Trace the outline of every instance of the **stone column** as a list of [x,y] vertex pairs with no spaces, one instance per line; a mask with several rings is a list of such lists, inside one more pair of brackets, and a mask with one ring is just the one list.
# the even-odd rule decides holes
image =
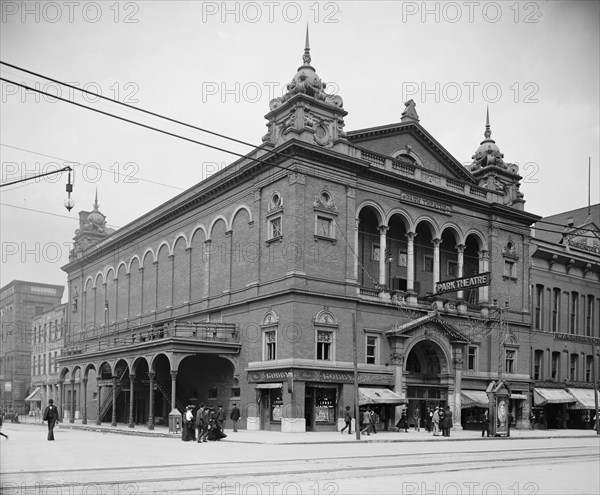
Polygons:
[[[171,309],[172,310],[174,303],[174,283],[175,285],[174,260],[175,259],[174,255],[169,255],[168,258],[170,267],[171,275],[171,283],[170,300],[169,305]],[[157,287],[158,285],[158,278],[157,280]]]
[[170,371],[171,377],[171,404],[172,410],[176,410],[176,383],[177,371]]
[[150,430],[154,430],[155,425],[154,422],[154,395],[153,391],[154,387],[154,380],[156,376],[156,372],[148,372],[149,382],[149,405],[148,428]]
[[[358,278],[359,256],[359,227],[360,219],[355,217],[354,238],[354,251],[353,255],[354,269],[354,278],[358,283]],[[357,287],[357,291],[360,292],[360,287]]]
[[63,399],[63,387],[64,381],[60,380],[57,385],[57,400],[56,400],[59,413],[60,421],[64,420]]
[[211,250],[211,242],[213,242],[209,239],[204,241],[205,246],[204,249],[205,274],[203,299],[208,296],[210,289],[210,263],[212,255]]
[[436,285],[440,279],[440,249],[441,239],[437,238],[432,240],[432,243],[434,247],[433,256],[433,282],[432,293],[436,293]]
[[[463,277],[464,257],[464,253],[465,245],[460,244],[456,246],[458,258],[458,265],[457,278]],[[460,300],[464,298],[464,292],[465,291],[461,290],[457,292],[457,298]]]
[[71,378],[71,410],[69,416],[69,423],[74,423],[75,421],[75,378]]
[[[486,273],[489,269],[489,253],[487,250],[479,251],[479,273]],[[483,287],[479,288],[479,304],[485,303],[486,305],[488,302],[488,285]]]
[[[97,403],[98,405],[97,410],[97,414],[96,425],[101,425],[101,406],[102,408],[101,392],[102,386],[99,384],[97,384]],[[97,381],[101,378],[97,376]]]
[[406,234],[407,240],[407,291],[414,291],[414,275],[415,271],[414,244],[414,240],[417,235],[413,232],[409,232]]
[[129,413],[129,425],[127,425],[131,428],[134,428],[134,386],[135,374],[130,374],[129,377],[130,382]]
[[112,377],[112,417],[111,426],[117,426],[116,409],[117,388],[118,378],[115,374]]
[[464,363],[462,347],[456,347],[453,351],[454,355],[453,358],[453,362],[455,374],[454,399],[453,424],[453,428],[457,430],[462,430],[461,420],[462,406],[462,376]]
[[383,288],[386,284],[386,251],[387,231],[389,227],[383,225],[379,227],[380,237],[379,260],[379,285]]
[[192,248],[190,247],[186,247],[185,251],[187,256],[188,262],[188,281],[187,296],[185,300],[185,302],[190,303],[192,294]]
[[[87,388],[88,378],[84,378],[82,379],[83,387],[83,405],[82,420],[82,424],[87,424]],[[80,401],[81,403],[81,398]]]

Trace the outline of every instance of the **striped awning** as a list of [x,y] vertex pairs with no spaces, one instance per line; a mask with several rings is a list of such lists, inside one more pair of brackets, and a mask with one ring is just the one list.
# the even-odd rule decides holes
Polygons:
[[571,395],[576,399],[576,403],[567,407],[570,409],[595,409],[594,389],[569,388],[568,390]]
[[279,382],[275,383],[257,383],[255,387],[257,389],[276,389],[281,388],[283,387],[283,383]]
[[577,401],[577,399],[564,389],[534,388],[534,404],[538,406],[549,404],[569,403],[573,403]]
[[489,402],[487,394],[485,391],[465,390],[461,390],[461,408],[480,407],[486,408],[489,406]]
[[29,396],[25,398],[25,401],[37,402],[42,400],[42,396],[41,387],[37,387]]
[[408,400],[402,397],[395,392],[387,388],[365,387],[359,387],[359,405],[376,404],[394,404],[398,405],[403,404],[407,404]]

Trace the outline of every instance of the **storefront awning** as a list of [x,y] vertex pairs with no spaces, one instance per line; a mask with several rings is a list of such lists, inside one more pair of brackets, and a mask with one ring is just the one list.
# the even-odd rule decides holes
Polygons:
[[256,389],[276,389],[284,387],[282,386],[284,385],[280,382],[276,383],[257,383],[256,385]]
[[514,393],[510,395],[510,399],[519,400],[526,400],[527,398],[527,396],[523,394]]
[[549,404],[567,403],[571,403],[576,402],[576,398],[563,389],[534,388],[534,404],[538,406]]
[[574,404],[567,407],[570,409],[595,409],[594,389],[569,388],[568,390],[571,395],[578,401]]
[[486,391],[462,390],[461,393],[461,408],[480,407],[487,408],[489,405],[488,397]]
[[371,387],[373,388],[359,387],[359,405],[376,404],[407,404],[408,400],[402,397],[395,392],[386,388],[379,388]]
[[37,387],[29,396],[25,398],[25,401],[30,401],[32,402],[37,401],[41,401],[42,399],[41,387]]

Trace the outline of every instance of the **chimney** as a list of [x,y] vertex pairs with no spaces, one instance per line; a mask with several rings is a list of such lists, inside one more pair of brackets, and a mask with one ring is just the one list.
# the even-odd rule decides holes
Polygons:
[[569,217],[567,220],[567,226],[569,227],[573,227],[574,225],[574,221],[573,217]]

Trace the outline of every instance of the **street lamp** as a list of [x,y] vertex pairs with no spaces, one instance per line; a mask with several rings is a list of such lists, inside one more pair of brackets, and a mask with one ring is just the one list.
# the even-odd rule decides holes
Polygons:
[[73,185],[71,182],[71,170],[73,170],[69,167],[65,167],[68,169],[68,182],[66,185],[66,191],[68,195],[67,199],[65,199],[64,204],[69,213],[74,206],[74,202],[72,198],[71,197],[71,193],[73,190]]

